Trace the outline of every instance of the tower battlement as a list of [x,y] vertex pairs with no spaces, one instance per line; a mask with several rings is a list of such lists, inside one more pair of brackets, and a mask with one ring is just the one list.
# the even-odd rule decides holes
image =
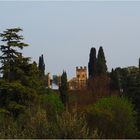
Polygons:
[[77,71],[83,71],[87,70],[86,66],[82,67],[83,66],[78,67],[77,65],[76,70]]
[[82,67],[81,65],[80,67],[76,67],[76,78],[81,81],[82,80],[86,80],[87,78],[87,70],[86,66]]

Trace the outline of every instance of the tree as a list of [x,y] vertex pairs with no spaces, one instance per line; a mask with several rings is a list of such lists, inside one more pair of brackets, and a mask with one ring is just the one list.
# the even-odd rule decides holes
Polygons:
[[16,81],[8,82],[4,80],[0,80],[0,108],[2,108],[6,110],[11,114],[15,116],[16,116],[25,111],[27,107],[29,107],[33,106],[35,101],[36,101],[37,97],[37,94],[35,89],[33,88],[28,87],[23,85],[18,81]]
[[106,74],[107,70],[106,60],[105,57],[104,52],[102,47],[101,45],[98,52],[97,61],[97,71],[98,75],[105,74]]
[[122,97],[115,97],[111,96],[113,97],[102,98],[98,100],[95,104],[88,107],[87,110],[86,119],[87,117],[87,123],[90,129],[91,130],[97,128],[102,135],[102,138],[137,138],[136,116],[136,112],[134,111],[134,107],[132,103],[126,98]]
[[0,56],[0,60],[2,64],[1,71],[3,75],[3,79],[4,78],[8,80],[12,80],[12,76],[14,71],[14,67],[15,61],[18,59],[16,58],[22,57],[22,53],[18,52],[17,48],[18,49],[22,49],[27,46],[29,45],[22,42],[20,41],[23,40],[23,36],[18,34],[18,33],[23,30],[20,28],[11,28],[13,29],[8,29],[4,31],[4,32],[0,34],[0,37],[3,39],[0,41],[5,42],[4,45],[0,45],[0,49],[2,53],[1,58]]
[[119,74],[116,68],[115,71],[113,68],[110,74],[111,82],[111,90],[116,90],[120,91],[120,87]]
[[139,131],[140,129],[140,121],[139,123],[140,115],[140,78],[139,69],[138,67],[130,66],[132,67],[120,68],[116,68],[115,70],[119,75],[119,80],[121,92],[121,95],[127,97],[134,105],[135,109],[138,113],[138,117],[137,124]]
[[89,76],[89,78],[93,78],[96,73],[96,61],[97,63],[96,56],[96,49],[95,48],[91,48],[90,53],[88,66]]
[[45,74],[45,66],[43,54],[39,57],[39,65],[38,66],[42,76],[46,75]]
[[43,90],[39,90],[43,87],[44,89],[46,88],[41,85],[43,85],[41,80],[39,78],[39,71],[36,63],[35,62],[31,63],[29,63],[30,59],[31,58],[22,56],[22,53],[18,50],[23,48],[28,45],[20,41],[23,40],[23,36],[19,35],[19,32],[23,30],[19,28],[15,28],[11,29],[8,29],[2,33],[1,32],[0,36],[5,44],[0,46],[1,53],[0,60],[2,65],[1,67],[1,71],[3,75],[3,77],[0,81],[0,107],[5,109],[16,116],[22,111],[25,111],[25,108],[30,106],[34,103],[37,98],[36,98],[38,93],[39,95],[42,91]]
[[[97,60],[96,57],[96,49],[94,48],[91,49],[91,54],[92,58],[91,63],[89,63],[90,68],[89,72],[91,72],[92,76],[89,77],[88,82],[88,88],[95,94],[93,95],[97,95],[97,97],[106,96],[104,95],[109,95],[109,92],[110,82],[109,78],[107,74],[107,67],[105,58],[103,49],[104,48],[100,47],[98,53]],[[94,76],[94,78],[90,78],[90,77]]]
[[64,70],[63,73],[61,77],[61,85],[59,86],[60,96],[62,103],[66,106],[68,102],[68,87],[67,78],[67,74]]

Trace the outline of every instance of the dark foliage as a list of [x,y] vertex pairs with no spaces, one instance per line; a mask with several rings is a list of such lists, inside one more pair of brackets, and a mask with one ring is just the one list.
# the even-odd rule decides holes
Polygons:
[[0,46],[0,51],[1,49],[2,54],[0,58],[1,64],[2,64],[1,71],[3,75],[4,78],[8,80],[13,80],[15,75],[15,66],[14,66],[16,63],[17,59],[21,59],[25,61],[26,60],[27,62],[28,58],[26,58],[26,59],[22,57],[22,53],[18,52],[17,48],[22,49],[27,46],[29,45],[22,42],[21,41],[23,40],[23,36],[18,34],[18,33],[23,30],[19,28],[14,28],[12,29],[8,29],[2,33],[0,35],[2,42],[6,43],[5,44]]
[[60,95],[61,100],[64,105],[66,106],[68,102],[68,88],[67,79],[67,75],[65,71],[63,71],[63,73],[61,77],[61,83],[59,87]]
[[39,57],[39,62],[38,66],[41,74],[39,75],[44,76],[45,74],[45,66],[43,54]]
[[91,48],[90,53],[88,67],[88,73],[89,71],[88,75],[89,73],[89,78],[93,78],[94,76],[94,74],[95,76],[97,71],[96,68],[97,70],[96,62],[97,64],[96,53],[96,49],[95,48]]
[[106,61],[103,49],[104,48],[100,47],[98,52],[97,61],[97,71],[98,75],[105,74],[107,73],[107,68]]

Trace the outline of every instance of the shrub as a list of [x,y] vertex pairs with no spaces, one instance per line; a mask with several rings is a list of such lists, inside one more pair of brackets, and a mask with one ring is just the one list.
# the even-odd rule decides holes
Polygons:
[[57,94],[51,90],[48,90],[50,91],[46,93],[48,94],[44,94],[40,96],[40,101],[41,107],[45,109],[47,112],[47,116],[50,121],[52,121],[56,120],[56,116],[59,114],[61,114],[64,110],[64,106],[61,101],[58,94]]
[[0,139],[10,139],[8,138],[12,139],[17,138],[19,133],[18,125],[16,123],[13,118],[9,116],[10,115],[4,112],[2,113],[0,113]]
[[72,114],[68,112],[64,112],[62,115],[57,117],[57,121],[56,126],[57,131],[54,133],[58,134],[56,136],[56,138],[64,139],[77,138],[87,138],[88,136],[88,130],[84,116],[79,116],[76,114]]
[[133,109],[133,105],[125,98],[115,97],[110,97],[106,98],[103,98],[97,101],[95,105],[92,105],[87,109],[86,114],[87,123],[91,130],[97,128],[101,133],[103,138],[136,138],[136,135],[137,131],[135,123],[136,123],[136,113]]

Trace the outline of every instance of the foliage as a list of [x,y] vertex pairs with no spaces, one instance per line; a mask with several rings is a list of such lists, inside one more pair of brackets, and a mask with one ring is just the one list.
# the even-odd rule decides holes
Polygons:
[[36,62],[30,63],[29,64],[30,58],[28,57],[23,57],[21,52],[19,52],[19,49],[23,49],[26,45],[27,47],[29,45],[22,42],[21,41],[23,40],[23,36],[18,33],[23,30],[19,28],[14,28],[12,29],[8,29],[2,33],[1,32],[0,36],[5,44],[0,46],[0,49],[2,53],[2,56],[0,57],[1,63],[2,64],[1,71],[3,75],[3,77],[0,81],[0,107],[16,117],[20,114],[24,112],[27,108],[33,106],[33,105],[38,99],[37,94],[39,94],[41,89],[43,85],[43,82],[39,79],[40,73],[37,66]]
[[45,92],[48,94],[44,94],[40,96],[40,100],[42,108],[44,108],[47,112],[48,116],[47,116],[49,120],[49,121],[53,121],[56,120],[56,116],[59,114],[60,114],[64,111],[64,107],[59,97],[59,95],[54,92],[50,89],[49,89]]
[[97,128],[101,133],[103,138],[136,138],[136,133],[137,131],[135,123],[136,123],[136,113],[134,110],[133,106],[126,98],[114,97],[109,97],[107,98],[103,98],[97,101],[95,105],[90,106],[87,110],[87,119],[88,125],[90,128],[91,129]]
[[96,99],[103,96],[107,96],[111,94],[110,90],[109,92],[110,86],[110,79],[107,73],[107,68],[106,61],[103,49],[104,48],[100,47],[98,52],[97,59],[96,56],[96,50],[95,48],[91,48],[90,55],[90,59],[88,65],[89,72],[88,85],[88,89],[93,95],[95,99],[96,97]]
[[[0,45],[0,50],[2,54],[0,57],[1,64],[2,64],[0,69],[3,77],[0,80],[0,138],[7,139],[11,138],[16,139],[18,138],[23,139],[29,138],[31,139],[35,138],[39,139],[56,138],[95,138],[137,138],[136,118],[136,113],[132,104],[127,99],[118,97],[103,98],[99,99],[104,96],[110,96],[109,91],[110,79],[111,77],[111,90],[120,90],[123,96],[125,96],[134,103],[135,109],[138,113],[137,125],[139,125],[140,111],[140,64],[140,59],[139,62],[139,69],[135,67],[123,68],[125,69],[117,68],[110,73],[110,78],[107,74],[107,67],[103,49],[101,46],[96,59],[96,48],[91,48],[88,66],[89,70],[89,87],[91,88],[81,91],[73,91],[75,96],[72,96],[71,91],[68,91],[67,73],[64,71],[61,77],[54,75],[53,82],[59,85],[59,91],[55,92],[51,88],[46,88],[47,78],[45,75],[45,65],[43,55],[39,56],[39,65],[35,62],[31,63],[29,57],[24,57],[20,50],[29,45],[22,42],[23,36],[18,33],[23,30],[19,28],[6,29],[0,36],[4,45]],[[70,103],[69,101],[68,94],[71,94]],[[96,101],[97,100],[96,104],[89,106],[91,104]],[[72,105],[76,106],[73,110]],[[71,105],[71,107],[67,107],[67,105]],[[66,112],[64,109],[66,106]],[[86,112],[82,111],[86,109]]]
[[140,130],[139,124],[140,112],[140,77],[139,68],[135,67],[128,67],[126,68],[116,68],[115,70],[118,74],[119,79],[120,83],[120,87],[122,96],[126,96],[134,105],[135,109],[138,113],[138,119],[137,124]]
[[37,95],[35,90],[24,86],[19,82],[18,81],[12,82],[9,83],[9,82],[1,80],[0,83],[0,107],[5,109],[12,113],[14,116],[18,116],[17,115],[25,110],[27,106],[32,106],[35,101],[36,101]]
[[93,78],[93,77],[96,73],[97,70],[96,69],[97,65],[96,67],[97,62],[96,57],[96,49],[95,48],[91,48],[90,53],[89,61],[88,65],[89,77]]
[[111,74],[110,72],[111,83],[110,87],[111,85],[111,90],[116,90],[120,91],[120,85],[119,74],[117,70],[112,69]]
[[66,106],[66,105],[68,102],[68,87],[67,78],[67,74],[64,70],[63,73],[61,77],[61,84],[59,88],[60,93],[60,97],[63,104]]
[[2,139],[17,138],[18,134],[19,136],[19,131],[18,127],[13,118],[9,116],[4,114],[0,114],[0,138]]
[[16,139],[41,139],[60,138],[60,139],[64,138],[68,139],[69,138],[100,138],[100,137],[96,128],[91,135],[89,135],[89,131],[87,127],[85,118],[83,115],[79,116],[75,113],[63,112],[63,114],[59,115],[58,115],[56,120],[52,122],[49,121],[47,115],[48,117],[47,111],[38,107],[36,109],[34,108],[27,109],[25,113],[20,115],[16,120],[11,117],[7,115],[1,115],[0,113],[0,138],[7,139],[11,138]]
[[97,71],[98,75],[102,74],[106,74],[107,70],[106,60],[105,57],[104,52],[102,47],[100,47],[98,52],[97,61]]
[[77,116],[77,114],[76,113],[72,114],[68,113],[70,112],[65,112],[60,116],[58,116],[57,120],[56,129],[57,129],[56,133],[56,137],[61,139],[82,138],[87,138],[88,136],[88,130],[86,124],[86,122],[83,116]]
[[[42,110],[41,112],[41,110],[38,112],[33,116],[31,116],[31,118],[27,125],[25,132],[28,130],[29,133],[24,136],[30,135],[31,139],[32,138],[49,138],[53,139],[55,138],[60,139],[81,138],[99,138],[98,131],[96,130],[92,132],[90,136],[89,133],[89,131],[86,124],[86,121],[83,115],[79,116],[78,115],[74,113],[64,112],[60,115],[58,115],[56,120],[52,122],[48,121],[47,118],[47,111],[46,113]],[[29,134],[33,134],[31,135]],[[29,136],[28,137],[29,139]]]
[[97,99],[105,96],[109,96],[110,94],[110,89],[109,91],[110,85],[110,78],[106,75],[99,75],[101,76],[97,75],[99,76],[95,76],[93,77],[95,78],[91,79],[92,78],[88,79],[88,90],[91,91],[95,99],[96,98]]
[[120,72],[121,85],[122,91],[122,95],[125,96],[131,100],[135,107],[135,109],[138,113],[138,116],[137,125],[140,131],[140,121],[139,123],[140,115],[140,77],[139,68],[133,67],[129,67],[127,68],[121,69]]
[[38,67],[40,71],[40,76],[44,76],[45,74],[45,66],[43,54],[39,57],[39,62]]
[[29,45],[22,42],[20,41],[23,40],[23,36],[18,34],[18,33],[23,30],[19,28],[14,28],[12,29],[8,29],[4,31],[4,32],[0,34],[0,38],[1,37],[3,42],[5,42],[5,44],[0,46],[0,49],[2,53],[2,56],[0,58],[1,64],[2,62],[2,66],[1,68],[3,76],[6,79],[11,80],[15,77],[12,76],[15,75],[14,70],[17,57],[18,58],[22,58],[22,54],[16,50],[19,49],[17,48],[22,49],[26,46],[27,46]]

